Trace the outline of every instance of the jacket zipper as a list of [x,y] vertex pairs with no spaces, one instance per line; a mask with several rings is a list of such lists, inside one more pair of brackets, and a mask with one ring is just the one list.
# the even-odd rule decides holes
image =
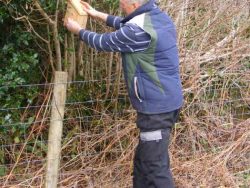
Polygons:
[[137,85],[138,83],[138,78],[136,77],[134,77],[134,86],[135,94],[137,98],[141,103],[142,101],[143,100],[139,97]]

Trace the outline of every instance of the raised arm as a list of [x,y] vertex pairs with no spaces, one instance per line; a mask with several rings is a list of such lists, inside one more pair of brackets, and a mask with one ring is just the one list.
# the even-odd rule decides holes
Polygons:
[[107,26],[112,27],[116,29],[120,29],[121,25],[120,23],[122,19],[121,17],[120,17],[109,15],[105,13],[95,10],[92,6],[85,2],[81,2],[83,10],[86,12],[93,18],[101,20],[104,22],[106,22]]
[[97,19],[99,19],[105,22],[107,21],[108,15],[108,14],[98,11],[92,7],[92,6],[85,2],[81,1],[82,7],[83,10],[89,14],[87,15],[89,15],[94,18]]
[[119,29],[120,29],[122,25],[121,22],[122,18],[121,17],[109,15],[107,18],[106,22],[107,26],[112,27],[118,30]]
[[135,25],[131,24],[126,24],[122,27],[114,32],[101,34],[82,29],[80,25],[75,21],[69,18],[69,19],[65,21],[65,25],[69,31],[79,35],[80,39],[93,48],[94,48],[99,51],[103,51],[126,52],[136,52],[146,50],[149,45],[151,41],[150,35],[148,34],[139,27]]
[[133,26],[134,25],[124,25],[124,26],[114,32],[108,33],[100,34],[82,29],[79,33],[80,39],[86,43],[87,44],[99,51],[112,51],[117,52],[128,53],[142,51],[147,49],[151,41],[149,34],[145,33],[141,28]]

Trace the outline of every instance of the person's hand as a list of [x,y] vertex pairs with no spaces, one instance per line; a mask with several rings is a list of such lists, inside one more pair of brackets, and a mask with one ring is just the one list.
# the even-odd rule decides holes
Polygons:
[[71,32],[75,34],[79,34],[80,30],[82,29],[81,27],[77,22],[70,18],[66,19],[64,22],[64,26]]
[[82,7],[82,9],[86,12],[92,17],[93,17],[97,18],[98,16],[98,11],[97,11],[90,5],[86,2],[81,1]]

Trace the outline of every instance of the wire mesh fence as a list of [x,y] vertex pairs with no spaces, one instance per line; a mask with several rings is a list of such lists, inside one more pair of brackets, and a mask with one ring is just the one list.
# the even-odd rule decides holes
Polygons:
[[[180,0],[160,1],[162,10],[166,11],[173,19],[177,29],[178,44],[180,57],[180,70],[185,100],[178,122],[173,129],[170,149],[171,165],[177,187],[183,188],[202,187],[236,187],[244,188],[250,186],[250,78],[249,1],[245,0],[240,1],[230,0],[226,1]],[[84,46],[82,52],[81,79],[59,84],[67,84],[67,97],[63,122],[62,152],[60,170],[59,187],[94,187],[101,188],[132,187],[131,176],[133,165],[133,155],[137,142],[138,131],[135,124],[136,112],[131,108],[126,91],[126,87],[122,80],[120,60],[119,55],[99,53]],[[54,83],[24,83],[20,85],[15,80],[0,86],[0,187],[43,187],[45,181],[46,161],[48,146],[48,129],[51,121],[50,112],[51,112]],[[108,31],[105,27],[91,20],[91,30]],[[41,53],[48,55],[52,48],[47,49],[47,43]],[[46,38],[49,33],[39,33]],[[27,18],[33,18],[26,14]]]
[[[68,95],[65,107],[65,116],[63,120],[64,127],[62,143],[62,150],[59,185],[67,187],[113,187],[131,187],[130,177],[132,166],[133,152],[136,146],[138,132],[134,123],[136,114],[130,106],[127,94],[120,94],[104,99],[102,94],[94,96],[89,95],[82,99],[76,98],[75,94],[80,93],[88,87],[88,91],[96,85],[105,85],[108,80],[94,80],[92,81],[81,81],[62,83],[68,85],[67,91]],[[249,172],[249,153],[250,113],[249,82],[229,84],[226,87],[217,82],[206,87],[184,89],[185,101],[179,121],[173,130],[171,149],[173,165],[173,172],[181,176],[189,176],[176,167],[178,163],[184,168],[189,165],[194,165],[200,161],[214,159],[209,163],[220,165],[216,158],[223,160],[227,157],[226,166],[236,176],[245,177]],[[48,128],[51,121],[50,112],[52,105],[49,101],[41,100],[41,103],[24,103],[19,106],[0,107],[1,121],[0,129],[2,133],[0,154],[2,159],[0,166],[1,177],[0,182],[3,187],[20,186],[20,187],[39,186],[43,185],[45,180],[45,172],[48,138]],[[38,86],[45,93],[52,95],[49,91],[54,86],[53,82],[44,84],[36,84],[18,85],[13,88],[31,89]],[[120,177],[124,175],[119,172],[126,173],[126,181]],[[12,114],[19,114],[18,118],[14,118]],[[236,152],[241,149],[242,155]],[[198,89],[196,95],[192,92]],[[7,85],[0,88],[8,88]],[[236,159],[236,163],[230,164]]]

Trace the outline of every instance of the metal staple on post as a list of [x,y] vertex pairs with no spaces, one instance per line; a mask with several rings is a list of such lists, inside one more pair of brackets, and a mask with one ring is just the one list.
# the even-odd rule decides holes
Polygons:
[[55,83],[53,93],[51,116],[51,118],[49,131],[48,148],[47,160],[46,179],[46,188],[55,188],[57,187],[58,177],[58,173],[60,162],[62,133],[63,127],[64,111],[66,99],[66,94],[67,84],[65,84],[67,81],[67,72],[55,72]]

